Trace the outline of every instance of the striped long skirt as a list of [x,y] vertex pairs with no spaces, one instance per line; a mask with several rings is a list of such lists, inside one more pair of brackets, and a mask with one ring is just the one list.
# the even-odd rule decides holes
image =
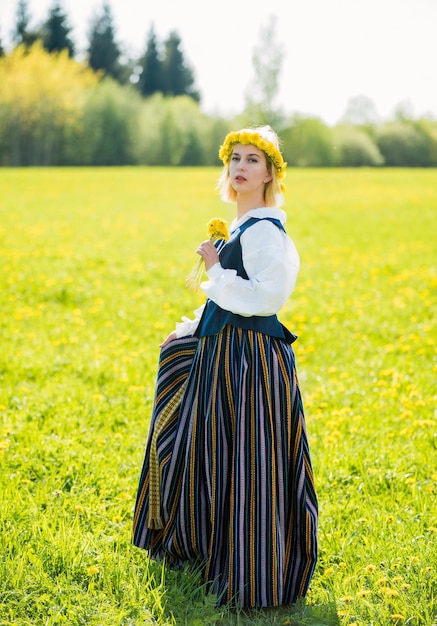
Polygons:
[[187,337],[170,342],[161,352],[153,413],[135,505],[132,542],[137,546],[146,549],[151,557],[177,567],[187,562],[200,564],[211,590],[218,598],[218,603],[250,607],[264,607],[291,604],[306,594],[317,559],[317,503],[302,404],[291,346],[280,340],[252,331],[227,326],[220,334],[203,338]]

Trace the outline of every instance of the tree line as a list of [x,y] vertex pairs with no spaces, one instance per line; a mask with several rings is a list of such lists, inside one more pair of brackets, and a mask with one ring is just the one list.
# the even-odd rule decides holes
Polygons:
[[[163,42],[158,41],[153,24],[149,26],[144,53],[137,58],[131,58],[125,53],[117,39],[114,21],[110,4],[107,0],[103,0],[102,7],[90,18],[85,55],[85,62],[91,69],[112,78],[121,84],[133,84],[144,97],[159,92],[169,96],[190,95],[195,101],[200,101],[200,95],[195,86],[194,73],[185,58],[182,47],[182,41],[177,31],[172,31]],[[12,44],[14,48],[20,45],[30,48],[36,41],[40,41],[44,49],[50,53],[66,50],[71,58],[77,57],[77,47],[72,37],[72,30],[67,13],[64,9],[60,0],[54,0],[44,21],[38,26],[33,25],[28,0],[18,0],[12,36]],[[0,41],[0,55],[6,53]]]
[[429,116],[416,119],[405,105],[399,107],[390,121],[379,121],[371,101],[362,95],[351,99],[340,122],[331,128],[315,116],[285,114],[273,105],[279,84],[281,57],[272,20],[260,34],[253,58],[255,74],[254,87],[249,90],[243,112],[231,119],[204,114],[200,106],[201,95],[195,86],[194,74],[184,60],[179,35],[173,31],[161,45],[157,39],[152,25],[149,29],[145,52],[139,60],[124,60],[116,40],[110,6],[104,2],[102,9],[91,21],[86,61],[77,60],[67,16],[57,0],[53,4],[46,21],[37,29],[32,29],[26,0],[18,0],[13,48],[0,56],[0,166],[59,165],[219,165],[217,152],[224,135],[233,128],[270,122],[281,135],[284,157],[291,167],[347,167],[374,166],[437,167],[437,120]]

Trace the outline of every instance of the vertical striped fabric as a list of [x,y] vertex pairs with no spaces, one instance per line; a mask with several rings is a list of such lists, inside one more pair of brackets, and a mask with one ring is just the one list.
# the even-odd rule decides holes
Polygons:
[[147,550],[152,558],[165,558],[168,563],[177,566],[187,561],[203,564],[205,578],[221,604],[228,603],[245,607],[263,607],[290,604],[306,594],[314,569],[317,556],[317,503],[302,404],[295,368],[293,350],[289,344],[261,333],[228,326],[220,334],[200,338],[186,337],[170,343],[161,352],[154,409],[134,513],[133,544]]

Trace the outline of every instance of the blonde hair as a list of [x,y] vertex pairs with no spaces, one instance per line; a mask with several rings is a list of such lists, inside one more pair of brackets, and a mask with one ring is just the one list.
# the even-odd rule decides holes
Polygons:
[[224,164],[222,172],[218,180],[216,188],[220,191],[221,198],[226,202],[236,202],[237,194],[231,183],[229,173],[229,165],[235,145],[239,143],[245,145],[254,145],[264,153],[268,171],[272,178],[265,186],[264,196],[265,206],[270,207],[280,207],[284,202],[283,194],[285,187],[282,181],[284,177],[287,164],[283,159],[280,149],[280,144],[278,136],[268,124],[260,127],[242,129],[238,131],[234,131],[228,134],[220,148],[219,155]]

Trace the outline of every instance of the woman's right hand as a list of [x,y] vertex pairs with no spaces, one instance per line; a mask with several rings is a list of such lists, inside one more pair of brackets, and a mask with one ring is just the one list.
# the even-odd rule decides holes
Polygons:
[[174,332],[171,332],[159,346],[161,348],[165,347],[169,343],[174,340],[177,339],[176,331],[172,331]]

